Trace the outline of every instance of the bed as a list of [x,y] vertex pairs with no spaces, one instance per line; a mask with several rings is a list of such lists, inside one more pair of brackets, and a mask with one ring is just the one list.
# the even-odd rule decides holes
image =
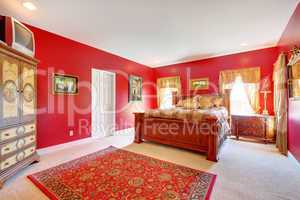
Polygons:
[[[219,153],[222,145],[230,132],[228,112],[229,107],[224,100],[224,98],[216,95],[203,95],[201,96],[198,95],[194,96],[177,97],[174,103],[175,107],[167,109],[149,109],[142,113],[134,113],[135,117],[135,142],[140,143],[144,141],[149,141],[163,144],[204,153],[206,153],[208,160],[217,162],[219,158]],[[218,100],[218,105],[215,104],[217,98]]]

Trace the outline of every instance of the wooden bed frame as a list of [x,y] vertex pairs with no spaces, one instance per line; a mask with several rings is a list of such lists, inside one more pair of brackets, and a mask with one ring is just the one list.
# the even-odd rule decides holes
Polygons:
[[[150,141],[173,146],[198,152],[207,153],[207,159],[211,161],[217,162],[218,160],[220,149],[223,143],[226,139],[226,134],[220,135],[219,131],[221,127],[218,126],[217,119],[216,117],[207,117],[198,122],[194,122],[183,120],[152,117],[145,117],[145,113],[134,113],[135,117],[135,143],[141,143],[144,141]],[[224,102],[225,106],[229,108],[228,102]]]

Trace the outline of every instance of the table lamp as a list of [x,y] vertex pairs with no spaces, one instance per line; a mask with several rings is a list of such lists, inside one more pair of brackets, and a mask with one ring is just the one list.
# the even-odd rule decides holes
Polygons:
[[264,96],[264,108],[262,114],[265,115],[269,115],[269,113],[267,107],[267,102],[268,94],[272,93],[271,92],[271,81],[269,76],[267,77],[266,77],[261,81],[260,94],[261,92]]

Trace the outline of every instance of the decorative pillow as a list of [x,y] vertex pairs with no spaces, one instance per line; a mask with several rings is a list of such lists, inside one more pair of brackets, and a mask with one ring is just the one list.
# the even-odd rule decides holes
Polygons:
[[181,99],[177,102],[176,107],[183,107],[183,100]]
[[214,105],[212,99],[213,101],[213,97],[211,96],[201,96],[199,100],[199,107],[202,109],[208,109],[213,107]]
[[214,107],[220,107],[224,105],[224,103],[223,98],[219,96],[215,96],[213,99],[213,103]]
[[193,98],[190,98],[183,100],[183,105],[184,109],[197,109],[199,108],[199,104],[198,101],[197,101]]
[[201,97],[200,95],[197,95],[193,97],[193,99],[194,101],[199,102],[199,101]]

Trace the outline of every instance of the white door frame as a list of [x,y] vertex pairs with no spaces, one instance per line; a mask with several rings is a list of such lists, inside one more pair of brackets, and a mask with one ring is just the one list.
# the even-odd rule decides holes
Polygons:
[[[92,104],[91,108],[92,124],[91,122],[92,130],[91,137],[96,138],[110,136],[110,134],[106,133],[104,133],[104,135],[99,132],[100,130],[98,129],[96,124],[101,124],[101,120],[100,113],[103,113],[103,100],[101,99],[104,95],[103,94],[104,88],[104,84],[101,84],[102,78],[103,80],[103,75],[104,73],[108,74],[113,75],[114,83],[112,87],[114,96],[113,101],[113,107],[114,109],[112,114],[113,116],[113,120],[114,130],[115,132],[116,124],[116,74],[113,72],[106,71],[97,69],[96,68],[92,68],[91,73],[91,81],[92,89],[91,87],[92,95],[92,100],[91,104]],[[97,97],[99,93],[100,98],[99,100]],[[97,112],[99,117],[97,119]],[[97,98],[96,102],[95,103],[95,98]],[[95,81],[99,83],[97,85]],[[95,97],[95,92],[97,92]]]

